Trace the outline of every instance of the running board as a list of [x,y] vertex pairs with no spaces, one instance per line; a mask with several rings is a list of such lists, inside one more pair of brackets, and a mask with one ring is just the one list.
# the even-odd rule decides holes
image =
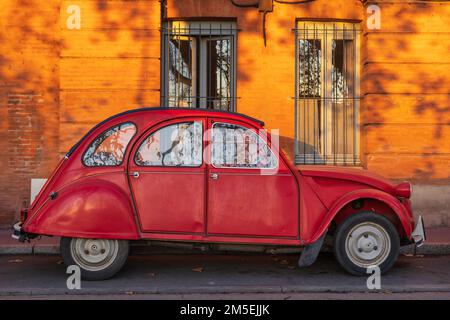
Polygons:
[[299,259],[298,262],[299,267],[307,267],[312,265],[316,260],[320,251],[327,233],[326,230],[323,235],[315,242],[306,246],[303,250]]

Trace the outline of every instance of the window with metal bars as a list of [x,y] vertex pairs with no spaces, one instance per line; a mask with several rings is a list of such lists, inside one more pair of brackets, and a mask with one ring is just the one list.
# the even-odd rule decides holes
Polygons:
[[229,111],[235,111],[236,98],[235,93],[235,67],[236,27],[234,22],[226,21],[213,21],[209,22],[203,21],[169,21],[164,26],[162,32],[162,68],[162,104],[171,107],[186,107],[215,109]]
[[359,49],[360,43],[359,36],[360,32],[358,24],[339,22],[299,21],[295,29],[296,41],[295,133],[295,161],[299,164],[317,164],[360,165],[359,140]]

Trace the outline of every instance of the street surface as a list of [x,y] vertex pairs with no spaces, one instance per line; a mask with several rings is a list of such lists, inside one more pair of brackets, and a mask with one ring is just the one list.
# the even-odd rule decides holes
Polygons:
[[39,299],[54,298],[76,298],[89,299],[96,298],[109,299],[288,299],[450,299],[450,256],[401,256],[392,270],[381,278],[381,290],[368,290],[366,284],[367,278],[351,276],[341,270],[330,253],[322,253],[314,266],[301,270],[297,266],[297,255],[234,255],[206,254],[138,255],[129,257],[128,262],[124,268],[115,278],[105,281],[94,282],[82,281],[80,290],[68,290],[66,284],[68,275],[60,257],[56,255],[52,256],[32,255],[21,256],[7,255],[0,256],[0,299],[29,298]]

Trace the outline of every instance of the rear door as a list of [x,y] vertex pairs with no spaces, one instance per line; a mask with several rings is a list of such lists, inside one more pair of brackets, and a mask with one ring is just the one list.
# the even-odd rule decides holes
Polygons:
[[230,235],[256,237],[282,237],[297,238],[299,234],[299,192],[297,182],[293,174],[286,165],[267,144],[267,139],[254,128],[247,124],[226,119],[216,118],[208,121],[211,145],[208,149],[209,156],[208,175],[208,204],[207,227],[208,235]]
[[203,133],[205,126],[205,119],[193,117],[174,120],[162,124],[143,135],[135,145],[129,164],[130,183],[139,217],[142,232],[204,234],[205,222],[205,176],[206,166],[203,162]]

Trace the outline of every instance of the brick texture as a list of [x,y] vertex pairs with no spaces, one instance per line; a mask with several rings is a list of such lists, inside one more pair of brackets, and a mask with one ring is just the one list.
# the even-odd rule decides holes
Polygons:
[[8,226],[17,218],[19,209],[23,202],[29,201],[31,178],[48,177],[59,158],[57,151],[59,127],[59,96],[58,92],[59,82],[58,64],[60,42],[58,29],[59,13],[59,1],[6,0],[0,3],[0,39],[1,43],[0,60],[0,133],[2,138],[0,142],[0,164],[1,168],[0,181],[0,226]]

